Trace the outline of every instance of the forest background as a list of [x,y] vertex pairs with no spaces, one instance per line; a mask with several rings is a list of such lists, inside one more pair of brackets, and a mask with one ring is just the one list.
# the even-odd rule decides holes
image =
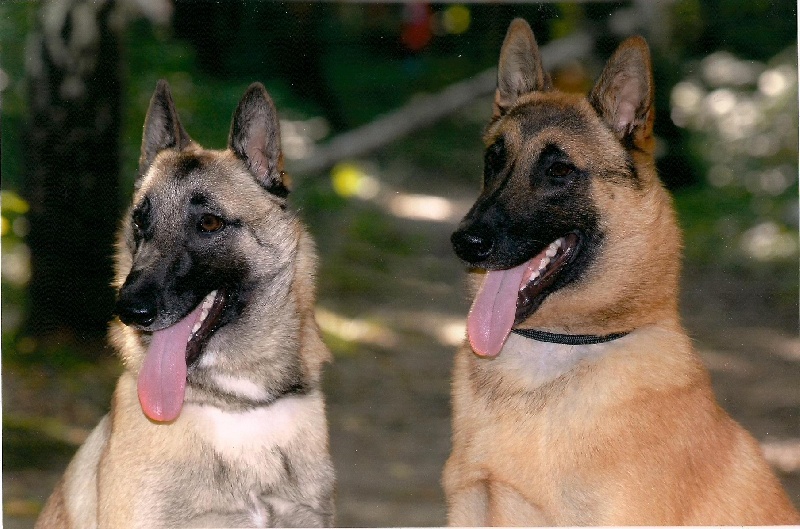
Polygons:
[[517,15],[529,20],[561,90],[587,91],[615,46],[629,34],[643,34],[651,45],[655,75],[659,172],[673,193],[686,239],[681,314],[711,372],[721,404],[756,435],[797,505],[800,501],[800,344],[798,337],[798,123],[796,3],[765,0],[641,0],[628,2],[468,3],[321,3],[248,1],[88,0],[40,0],[0,4],[0,93],[2,109],[2,285],[3,519],[6,527],[29,527],[72,454],[108,408],[119,364],[104,339],[115,296],[110,286],[114,231],[131,195],[147,103],[158,78],[169,80],[183,122],[191,136],[207,147],[223,148],[233,109],[248,83],[264,82],[279,111],[288,170],[295,184],[291,199],[319,244],[320,255],[318,319],[335,359],[326,374],[333,451],[338,475],[338,525],[442,525],[445,520],[439,476],[449,449],[449,370],[455,348],[463,337],[467,308],[463,268],[450,249],[448,237],[477,194],[482,166],[481,132],[490,115],[494,68],[507,24]]

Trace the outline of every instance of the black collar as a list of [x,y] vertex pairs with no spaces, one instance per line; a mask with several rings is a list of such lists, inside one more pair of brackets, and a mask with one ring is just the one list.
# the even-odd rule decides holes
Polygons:
[[512,329],[512,332],[527,338],[542,342],[570,345],[582,345],[597,344],[611,341],[627,335],[630,331],[614,333],[606,335],[579,335],[550,333],[533,329]]

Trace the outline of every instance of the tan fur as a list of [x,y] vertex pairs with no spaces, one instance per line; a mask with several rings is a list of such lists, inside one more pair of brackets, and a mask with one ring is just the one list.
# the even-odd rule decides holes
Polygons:
[[[134,205],[147,194],[159,196],[167,206],[159,210],[161,224],[181,233],[181,204],[198,189],[217,194],[223,206],[247,228],[234,233],[237,252],[247,255],[257,288],[241,317],[216,331],[189,377],[183,409],[172,423],[158,423],[145,417],[137,395],[137,378],[149,340],[146,334],[115,319],[109,334],[125,365],[112,399],[111,409],[79,450],[37,521],[36,528],[128,528],[305,525],[331,524],[333,478],[323,397],[320,389],[322,365],[331,359],[314,318],[316,254],[314,243],[297,217],[260,186],[250,169],[231,150],[215,151],[202,149],[180,130],[188,144],[183,150],[165,149],[153,156],[144,172],[134,197]],[[266,384],[281,376],[271,371],[296,358],[307,391],[283,395],[268,404],[237,408],[190,384],[192,375],[202,368],[207,383],[223,380],[217,391],[259,392],[262,380]],[[124,219],[118,240],[116,286],[121,289],[134,265],[134,253],[130,251],[131,223]],[[202,172],[175,179],[173,174],[188,155],[202,162]]]
[[[679,322],[677,299],[681,239],[671,201],[654,171],[651,105],[635,109],[631,142],[636,146],[632,157],[640,185],[633,185],[613,176],[614,171],[625,174],[625,151],[618,139],[627,132],[615,128],[618,105],[615,69],[628,71],[631,54],[645,55],[645,73],[638,78],[640,92],[652,102],[652,88],[646,44],[638,38],[623,43],[598,84],[602,121],[585,98],[549,91],[536,71],[529,77],[538,79],[510,105],[508,94],[495,98],[495,116],[486,133],[487,146],[501,133],[520,166],[537,155],[545,144],[556,143],[592,175],[590,197],[600,214],[604,245],[584,277],[549,295],[537,310],[518,327],[574,334],[604,334],[632,330],[628,336],[602,344],[577,346],[537,342],[511,335],[497,358],[478,357],[466,341],[456,355],[452,386],[453,426],[452,451],[442,477],[448,505],[448,524],[454,526],[604,525],[748,525],[800,523],[800,518],[763,457],[758,443],[720,408],[712,393],[709,377]],[[537,100],[579,113],[587,134],[570,134],[552,127],[527,137],[515,110]],[[512,24],[503,47],[534,41],[528,25],[518,20]],[[476,292],[485,274],[476,271],[471,282]]]

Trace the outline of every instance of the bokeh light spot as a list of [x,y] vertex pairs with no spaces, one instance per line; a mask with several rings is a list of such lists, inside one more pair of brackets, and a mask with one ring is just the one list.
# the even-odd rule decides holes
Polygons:
[[465,32],[469,29],[471,21],[471,17],[469,9],[465,6],[456,4],[446,8],[443,14],[442,21],[443,26],[446,32],[450,34],[460,34]]

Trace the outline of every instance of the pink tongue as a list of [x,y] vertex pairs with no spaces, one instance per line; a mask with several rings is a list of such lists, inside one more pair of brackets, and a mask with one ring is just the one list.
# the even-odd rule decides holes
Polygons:
[[200,316],[202,309],[202,303],[187,316],[171,326],[153,333],[152,339],[138,377],[138,396],[144,413],[152,420],[162,422],[174,420],[179,414],[183,404],[187,372],[186,357],[187,343],[193,326]]
[[489,271],[472,305],[467,322],[467,332],[470,343],[474,351],[481,356],[496,356],[500,351],[514,323],[518,292],[524,276],[529,273],[529,261],[509,270]]

